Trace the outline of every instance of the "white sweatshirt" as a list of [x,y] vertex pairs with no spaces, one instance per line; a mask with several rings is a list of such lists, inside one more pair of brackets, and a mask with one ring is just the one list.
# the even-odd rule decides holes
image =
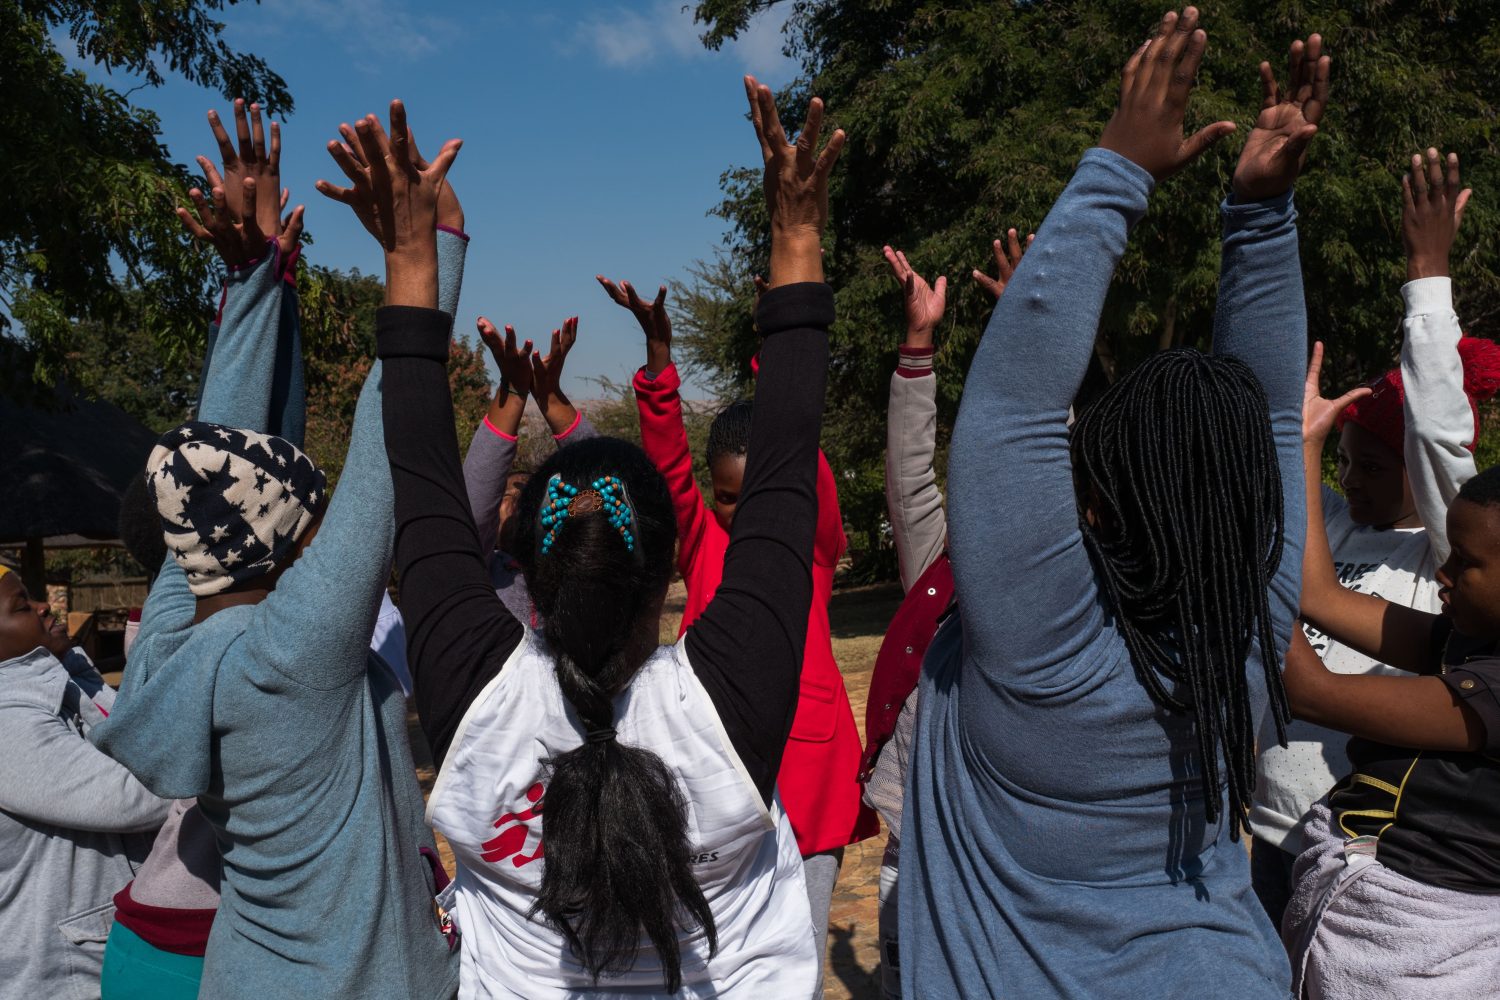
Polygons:
[[[1405,397],[1405,462],[1415,501],[1425,528],[1383,530],[1353,523],[1341,496],[1325,487],[1323,493],[1325,523],[1340,582],[1347,587],[1427,612],[1440,610],[1435,572],[1447,556],[1446,511],[1461,485],[1477,471],[1468,446],[1474,438],[1474,418],[1463,389],[1463,370],[1457,347],[1462,332],[1452,306],[1450,278],[1436,277],[1411,281],[1401,288],[1405,306],[1401,368]],[[1346,734],[1298,720],[1289,724],[1285,749],[1277,744],[1274,724],[1268,711],[1263,717],[1258,740],[1257,785],[1249,822],[1254,835],[1294,854],[1300,851],[1302,826],[1313,804],[1349,771]],[[1305,634],[1330,671],[1344,674],[1403,673],[1350,649],[1309,626]]]

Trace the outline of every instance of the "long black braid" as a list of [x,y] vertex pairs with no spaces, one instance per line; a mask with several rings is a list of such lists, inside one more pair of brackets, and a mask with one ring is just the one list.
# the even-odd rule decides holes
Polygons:
[[1253,793],[1256,725],[1245,666],[1253,640],[1258,642],[1279,741],[1290,716],[1273,637],[1267,589],[1282,556],[1284,517],[1282,484],[1264,390],[1250,368],[1237,359],[1180,349],[1154,355],[1106,391],[1077,421],[1072,436],[1072,462],[1079,485],[1083,535],[1137,672],[1153,699],[1170,710],[1194,714],[1207,821],[1217,821],[1223,753],[1235,839]]

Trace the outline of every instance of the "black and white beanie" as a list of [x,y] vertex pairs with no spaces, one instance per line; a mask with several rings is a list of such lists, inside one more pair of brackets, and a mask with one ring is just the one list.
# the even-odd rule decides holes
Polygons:
[[306,454],[284,438],[200,421],[190,421],[163,435],[147,461],[147,485],[160,516],[167,548],[186,574],[193,594],[202,598],[274,570],[327,505],[326,475]]

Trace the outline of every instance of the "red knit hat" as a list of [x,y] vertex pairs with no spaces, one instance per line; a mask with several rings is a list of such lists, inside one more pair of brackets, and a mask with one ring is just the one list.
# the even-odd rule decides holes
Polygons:
[[[1393,369],[1370,384],[1373,393],[1350,404],[1339,416],[1335,426],[1341,431],[1346,422],[1352,421],[1371,433],[1400,456],[1404,454],[1404,390],[1400,369]],[[1464,373],[1463,387],[1474,416],[1474,434],[1467,446],[1472,452],[1480,432],[1478,403],[1494,397],[1500,388],[1500,346],[1489,340],[1464,336],[1459,340],[1458,349]]]

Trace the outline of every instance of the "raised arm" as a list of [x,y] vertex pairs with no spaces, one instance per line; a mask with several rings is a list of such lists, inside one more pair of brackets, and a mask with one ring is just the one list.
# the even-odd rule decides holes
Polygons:
[[934,465],[936,445],[936,379],[933,373],[934,332],[945,310],[947,278],[941,275],[931,285],[911,268],[904,254],[886,245],[884,255],[903,291],[907,331],[899,350],[898,366],[891,378],[888,403],[885,490],[903,588],[907,590],[941,552],[946,543],[947,525]]
[[1239,358],[1253,371],[1265,391],[1281,477],[1284,524],[1281,561],[1270,585],[1273,633],[1279,649],[1261,652],[1282,659],[1297,613],[1305,531],[1301,413],[1305,380],[1306,312],[1292,190],[1325,107],[1329,93],[1330,58],[1322,53],[1321,37],[1315,34],[1290,46],[1288,86],[1281,90],[1267,62],[1260,65],[1263,105],[1235,170],[1232,195],[1224,202],[1221,273],[1214,331],[1214,352]]
[[372,116],[355,127],[365,158],[357,162],[342,143],[331,142],[328,149],[354,184],[345,190],[320,182],[319,190],[350,205],[386,251],[387,303],[377,315],[377,349],[383,371],[384,446],[395,507],[395,556],[416,706],[435,759],[440,765],[467,705],[519,643],[524,631],[494,595],[477,537],[459,462],[447,368],[452,317],[438,310],[437,212],[444,179],[461,143],[450,141],[428,167],[417,166],[401,102],[392,102],[389,140]]
[[844,132],[836,130],[820,155],[816,149],[823,116],[822,100],[814,97],[796,146],[788,145],[770,90],[747,76],[746,89],[765,164],[765,190],[772,223],[771,280],[757,310],[757,326],[764,339],[744,477],[720,585],[713,600],[685,635],[689,659],[712,700],[737,754],[766,801],[770,801],[796,706],[812,590],[812,559],[818,513],[817,452],[826,383],[828,351],[827,329],[833,320],[833,295],[823,280],[820,239],[827,217],[827,177],[844,143]]
[[518,348],[515,330],[507,324],[503,338],[488,319],[480,317],[477,324],[479,334],[495,361],[501,378],[486,415],[475,431],[463,463],[463,476],[481,551],[486,555],[495,548],[498,534],[499,507],[504,497],[506,482],[513,468],[518,448],[518,436],[532,377],[532,342],[528,339]]
[[299,206],[283,220],[280,214],[287,197],[279,188],[280,135],[278,123],[270,123],[268,140],[258,105],[236,100],[234,115],[238,146],[231,142],[216,112],[209,111],[209,123],[221,155],[223,174],[205,156],[196,158],[211,189],[209,198],[198,188],[189,192],[197,214],[180,207],[177,215],[194,238],[213,244],[228,268],[219,313],[206,350],[198,419],[260,432],[281,434],[299,444],[305,424],[305,386],[302,379],[299,325],[294,287],[284,288],[302,229],[303,207]]
[[667,481],[677,519],[679,548],[678,568],[685,573],[692,564],[711,518],[693,475],[691,453],[683,418],[679,374],[670,356],[671,324],[665,305],[667,286],[661,285],[654,300],[646,303],[627,280],[616,283],[597,274],[596,279],[613,301],[632,312],[646,337],[646,365],[636,372],[632,382],[637,402],[643,449]]
[[1453,305],[1448,262],[1470,191],[1461,187],[1458,155],[1450,152],[1444,164],[1434,147],[1423,157],[1413,154],[1410,171],[1403,181],[1403,238],[1407,259],[1407,284],[1401,289],[1405,307],[1401,361],[1405,434],[1403,452],[1413,497],[1438,566],[1448,558],[1446,514],[1460,487],[1477,472],[1472,450],[1477,427],[1465,388],[1465,364],[1458,348],[1462,333]]
[[[1070,658],[1101,633],[1103,621],[1094,574],[1081,537],[1069,449],[1068,410],[1087,368],[1105,296],[1131,227],[1143,216],[1154,183],[1181,168],[1234,126],[1221,121],[1184,140],[1182,122],[1192,81],[1207,41],[1191,8],[1181,17],[1168,13],[1156,35],[1133,54],[1122,75],[1120,104],[1096,148],[1086,152],[1072,179],[1049,214],[995,309],[969,371],[949,458],[949,550],[958,591],[969,663],[1000,666],[1012,677],[1032,676]],[[1025,586],[995,587],[995,566]],[[1024,526],[1008,516],[1025,510]]]
[[1388,665],[1414,672],[1425,672],[1431,662],[1434,630],[1439,616],[1387,601],[1377,596],[1344,588],[1339,581],[1325,526],[1321,477],[1321,455],[1336,418],[1350,403],[1371,393],[1368,387],[1357,388],[1332,401],[1321,396],[1319,380],[1324,346],[1319,342],[1315,342],[1304,385],[1303,422],[1303,486],[1306,509],[1306,542],[1302,560],[1300,606],[1302,618],[1338,641]]

